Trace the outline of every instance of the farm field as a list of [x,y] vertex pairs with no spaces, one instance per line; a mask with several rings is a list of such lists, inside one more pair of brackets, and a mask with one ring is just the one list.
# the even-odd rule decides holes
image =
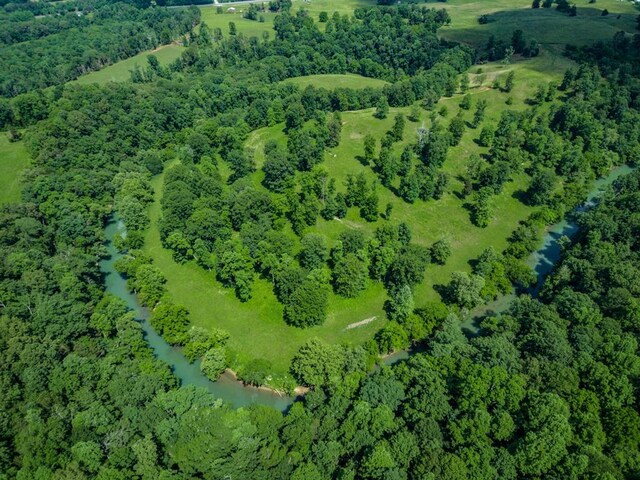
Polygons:
[[[638,10],[631,2],[616,0],[599,0],[595,3],[589,3],[589,0],[579,0],[575,2],[577,6],[577,17],[571,17],[552,8],[531,9],[531,1],[509,0],[492,0],[482,1],[452,0],[442,5],[449,13],[452,19],[451,24],[442,28],[438,33],[446,39],[470,44],[474,46],[484,45],[493,34],[498,39],[509,40],[514,29],[522,29],[527,36],[534,38],[545,47],[559,53],[563,51],[566,44],[585,45],[601,39],[610,39],[617,32],[621,30],[634,34]],[[488,23],[481,25],[478,21],[479,15],[486,15]],[[604,9],[609,10],[609,15],[601,16]]]
[[29,156],[22,141],[14,142],[10,142],[5,132],[0,132],[0,205],[5,203],[16,202],[20,200],[21,186],[21,173],[29,164]]
[[276,14],[268,11],[260,14],[265,18],[264,22],[243,18],[242,14],[248,7],[248,5],[239,5],[235,7],[236,9],[235,13],[226,12],[228,7],[222,6],[224,13],[217,13],[217,8],[213,6],[200,7],[201,13],[201,21],[207,24],[211,29],[221,28],[223,35],[227,36],[229,32],[229,22],[234,22],[237,28],[237,32],[247,37],[254,37],[262,38],[263,31],[269,32],[271,38],[273,38],[273,20]]
[[162,46],[155,50],[143,52],[130,58],[121,61],[97,71],[91,72],[69,83],[87,84],[125,81],[130,79],[130,71],[137,65],[142,68],[147,67],[147,57],[152,54],[157,57],[161,65],[166,65],[178,58],[184,49],[183,46],[176,44]]

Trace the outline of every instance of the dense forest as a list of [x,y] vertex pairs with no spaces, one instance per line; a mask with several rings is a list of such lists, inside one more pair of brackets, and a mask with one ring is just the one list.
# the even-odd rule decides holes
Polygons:
[[[21,129],[33,162],[23,181],[22,202],[0,208],[0,479],[330,479],[634,479],[640,470],[640,352],[640,172],[619,178],[594,208],[577,214],[578,236],[565,242],[561,260],[535,299],[527,293],[536,279],[522,260],[537,247],[543,229],[583,203],[594,179],[618,165],[640,163],[640,37],[619,36],[589,47],[567,49],[579,67],[567,71],[561,84],[541,85],[522,110],[505,109],[496,126],[485,120],[486,103],[461,96],[474,120],[431,118],[409,145],[397,147],[407,118],[399,114],[384,138],[361,138],[363,167],[374,171],[378,184],[356,175],[340,186],[322,168],[325,150],[340,141],[342,112],[372,107],[379,118],[392,106],[420,105],[430,111],[441,96],[456,93],[474,60],[488,54],[438,39],[435,32],[450,21],[447,12],[418,6],[357,9],[352,16],[330,15],[322,31],[309,15],[283,12],[274,20],[274,39],[227,35],[198,22],[198,10],[166,10],[121,4],[94,3],[91,19],[54,10],[41,25],[28,8],[5,8],[1,22],[25,24],[6,31],[0,51],[3,95],[16,98],[0,101],[0,128]],[[163,273],[141,250],[153,195],[150,180],[176,158],[180,161],[165,171],[160,235],[177,262],[193,261],[210,270],[243,301],[251,297],[254,277],[268,278],[285,311],[283,321],[302,328],[325,321],[328,291],[344,297],[358,296],[365,280],[384,284],[389,322],[364,346],[331,345],[315,339],[305,343],[291,363],[294,382],[311,390],[285,413],[257,405],[236,410],[199,388],[185,387],[148,347],[139,324],[120,299],[106,294],[97,262],[104,257],[104,224],[116,210],[128,229],[117,245],[126,254],[118,266],[141,301],[153,310],[152,325],[171,344],[184,346],[184,354],[213,379],[228,365],[227,332],[191,328],[188,311],[167,294]],[[438,201],[449,180],[441,167],[448,152],[470,128],[488,150],[485,157],[469,158],[463,181],[470,223],[489,228],[496,197],[514,176],[525,171],[531,180],[523,201],[537,209],[513,233],[504,252],[489,248],[472,262],[472,274],[456,272],[440,292],[444,303],[415,303],[412,291],[430,264],[446,263],[452,248],[445,239],[427,247],[416,243],[409,226],[379,205],[376,192],[386,188],[407,204]],[[133,70],[131,83],[82,86],[62,84],[78,75],[88,51],[69,58],[65,49],[81,40],[94,39],[106,64],[185,34],[188,47],[177,62],[162,67],[152,55],[146,67]],[[379,89],[297,87],[280,81],[301,75],[348,72],[389,81]],[[312,230],[318,219],[341,219],[350,208],[365,222],[384,217],[385,223],[370,236],[346,229],[332,246]],[[466,337],[459,325],[469,310],[514,288],[521,294],[505,312],[484,317],[478,335]],[[283,123],[285,141],[266,143],[260,184],[251,181],[256,153],[243,147],[251,130]],[[393,366],[372,367],[380,354],[406,348],[419,343],[419,352]],[[62,75],[18,73],[30,64],[56,65],[58,54],[68,60]],[[263,384],[269,367],[258,364],[239,372],[246,383]],[[510,91],[514,77],[495,87]]]
[[60,85],[81,75],[150,49],[167,44],[187,33],[198,23],[200,14],[197,9],[180,10],[175,12],[161,9],[141,9],[126,3],[117,3],[102,1],[71,1],[38,18],[28,9],[19,9],[14,11],[0,10],[0,95],[7,97],[46,87]]

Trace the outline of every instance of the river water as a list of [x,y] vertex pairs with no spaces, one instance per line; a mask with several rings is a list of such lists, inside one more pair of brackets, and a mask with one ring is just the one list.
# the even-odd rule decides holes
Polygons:
[[[575,215],[588,210],[597,204],[598,200],[615,180],[621,176],[632,172],[634,168],[624,165],[614,169],[606,176],[596,180],[584,203],[565,216],[563,220],[549,227],[541,242],[541,246],[527,258],[526,264],[533,269],[537,279],[536,285],[527,292],[536,298],[544,283],[545,279],[560,259],[562,251],[560,239],[564,236],[570,238],[574,237],[578,230],[578,226],[575,222]],[[479,323],[485,316],[500,313],[506,311],[516,297],[516,293],[513,291],[508,294],[500,296],[495,300],[477,308],[468,314],[461,324],[463,331],[470,336],[475,336],[480,332]],[[413,352],[413,350],[396,352],[384,358],[384,363],[391,365],[409,357]],[[420,347],[416,346],[416,351],[420,351]]]
[[[145,338],[157,357],[170,366],[182,385],[193,385],[205,388],[215,396],[237,407],[241,407],[256,404],[267,405],[284,412],[294,402],[293,398],[279,395],[269,390],[244,385],[225,372],[215,383],[211,381],[200,371],[199,362],[191,363],[184,357],[180,348],[169,345],[162,337],[155,332],[149,323],[150,312],[140,305],[135,295],[128,290],[125,279],[116,270],[114,264],[122,256],[114,246],[112,240],[117,235],[124,235],[126,231],[122,222],[113,217],[105,228],[107,257],[99,263],[104,277],[106,291],[122,299],[135,314],[143,329]],[[573,237],[579,228],[572,219],[575,213],[587,210],[596,204],[598,199],[609,185],[622,175],[629,173],[634,169],[627,166],[621,166],[611,171],[609,175],[596,181],[585,203],[565,217],[565,219],[549,228],[542,241],[541,247],[527,258],[527,263],[534,271],[538,279],[537,284],[530,292],[534,297],[538,293],[545,279],[561,256],[560,238],[564,236]],[[505,311],[515,297],[515,293],[509,293],[473,311],[462,324],[463,331],[473,336],[479,332],[478,322],[484,316]],[[398,351],[384,359],[384,363],[390,365],[409,357],[414,351]]]
[[283,412],[294,402],[291,397],[283,396],[269,390],[244,385],[225,372],[216,382],[210,381],[200,370],[199,360],[191,364],[182,353],[180,348],[170,345],[158,334],[154,330],[149,323],[150,311],[140,305],[135,295],[128,290],[126,280],[115,268],[115,263],[122,255],[113,244],[113,238],[117,235],[124,235],[126,231],[124,224],[113,216],[105,227],[107,257],[100,262],[100,268],[104,278],[105,288],[107,292],[122,299],[135,314],[143,329],[145,338],[157,358],[168,364],[182,385],[193,385],[205,388],[215,396],[237,407],[247,406],[254,403],[273,407]]

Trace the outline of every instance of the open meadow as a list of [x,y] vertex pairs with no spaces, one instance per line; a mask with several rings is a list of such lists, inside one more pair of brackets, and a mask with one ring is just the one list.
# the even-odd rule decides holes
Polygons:
[[78,78],[77,80],[70,82],[71,83],[85,84],[113,82],[118,82],[130,80],[130,72],[136,65],[141,68],[145,68],[148,64],[147,59],[148,55],[155,55],[162,66],[167,65],[179,57],[184,49],[182,45],[174,43],[173,44],[165,45],[153,50],[147,51],[121,61],[97,71],[91,72]]
[[21,176],[22,172],[29,164],[29,156],[22,141],[14,142],[10,142],[5,132],[0,132],[0,205],[7,203],[16,202],[20,200],[21,186]]

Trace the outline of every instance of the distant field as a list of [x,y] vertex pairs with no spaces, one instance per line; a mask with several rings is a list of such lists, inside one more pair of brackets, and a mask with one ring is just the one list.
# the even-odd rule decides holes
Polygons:
[[0,132],[0,204],[15,202],[20,201],[21,188],[20,181],[21,173],[29,164],[29,157],[23,142],[9,142],[8,138],[5,132]]
[[[600,0],[590,5],[587,0],[577,0],[578,13],[576,17],[571,17],[554,9],[532,9],[530,0],[485,0],[481,1],[463,0],[450,0],[440,5],[448,10],[452,20],[451,25],[442,28],[438,33],[445,38],[475,45],[485,45],[491,35],[495,35],[497,39],[510,40],[513,30],[522,29],[528,38],[534,38],[548,48],[561,52],[566,44],[583,45],[602,39],[611,39],[616,32],[622,30],[631,33],[636,33],[636,17],[640,12],[631,2],[618,0]],[[478,18],[482,15],[487,15],[489,22],[483,25],[478,24]],[[601,16],[603,9],[608,9],[610,15]]]
[[[270,38],[274,38],[273,25],[273,20],[276,14],[269,12],[265,12],[261,14],[266,18],[264,22],[250,20],[243,18],[242,14],[249,5],[236,5],[236,13],[227,13],[228,7],[222,5],[223,13],[219,14],[215,6],[200,7],[201,13],[201,21],[206,23],[211,29],[220,28],[224,36],[229,36],[229,22],[234,22],[237,28],[237,31],[247,37],[255,36],[261,39],[264,31],[269,32]],[[262,2],[255,2],[261,5]]]
[[360,76],[361,75],[349,74],[342,75],[336,74],[328,74],[324,75],[315,75],[292,78],[283,82],[294,84],[304,88],[309,85],[319,88],[331,89],[340,88],[348,88],[357,89],[369,87],[374,88],[380,88],[389,83],[382,80]]
[[143,67],[147,67],[147,57],[151,54],[155,55],[162,66],[170,63],[179,57],[184,48],[182,45],[172,44],[160,47],[156,50],[143,52],[133,57],[121,61],[97,71],[89,73],[70,83],[88,84],[95,83],[105,83],[111,81],[117,82],[122,81],[130,80],[130,72],[136,65]]

